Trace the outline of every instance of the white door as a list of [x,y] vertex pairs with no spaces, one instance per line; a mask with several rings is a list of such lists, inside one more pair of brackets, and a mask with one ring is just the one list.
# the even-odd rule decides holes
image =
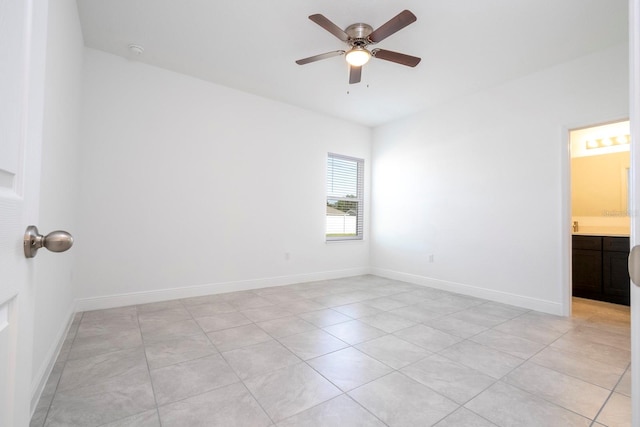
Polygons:
[[22,239],[26,226],[37,220],[37,200],[39,180],[46,30],[46,0],[0,0],[0,426],[25,426],[29,424],[30,411],[33,304],[33,260],[27,260],[23,253]]
[[[630,0],[630,74],[631,78],[630,103],[630,112],[632,143],[631,150],[631,187],[632,195],[631,230],[631,246],[640,245],[640,50],[640,0]],[[631,311],[632,323],[631,327],[632,353],[632,414],[634,427],[640,427],[640,287],[636,284],[631,283]]]

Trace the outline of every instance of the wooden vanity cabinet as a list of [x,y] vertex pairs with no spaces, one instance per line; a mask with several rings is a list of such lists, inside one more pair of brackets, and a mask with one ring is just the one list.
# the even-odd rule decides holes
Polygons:
[[573,235],[572,240],[572,284],[574,296],[605,301],[615,303],[629,305],[629,282],[628,267],[629,237],[591,236]]

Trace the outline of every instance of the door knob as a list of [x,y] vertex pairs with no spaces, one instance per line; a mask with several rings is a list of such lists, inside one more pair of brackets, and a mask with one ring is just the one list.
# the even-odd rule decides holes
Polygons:
[[44,247],[50,251],[55,252],[63,252],[69,249],[73,244],[73,237],[67,232],[59,230],[58,231],[54,231],[44,236],[40,234],[36,226],[31,225],[27,227],[24,238],[24,253],[27,258],[32,258],[36,256],[38,249]]
[[640,246],[634,246],[631,251],[629,256],[628,265],[629,273],[631,281],[636,285],[640,287]]

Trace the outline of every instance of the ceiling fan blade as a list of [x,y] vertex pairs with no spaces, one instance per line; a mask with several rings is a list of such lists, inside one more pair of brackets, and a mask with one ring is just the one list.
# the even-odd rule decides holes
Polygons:
[[344,31],[331,21],[327,18],[321,14],[316,14],[308,16],[310,20],[311,20],[335,36],[339,39],[345,42],[347,41],[349,37]]
[[297,64],[302,65],[337,56],[343,55],[346,52],[342,50],[337,50],[339,51],[333,51],[313,56],[295,61]]
[[392,51],[381,49],[375,49],[370,53],[376,58],[385,60],[411,67],[415,67],[421,60],[421,58],[408,55]]
[[358,83],[361,81],[362,66],[356,66],[350,65],[349,74],[349,84],[353,84]]
[[416,16],[408,10],[404,10],[393,18],[372,32],[368,37],[371,42],[377,43],[409,25],[417,20]]

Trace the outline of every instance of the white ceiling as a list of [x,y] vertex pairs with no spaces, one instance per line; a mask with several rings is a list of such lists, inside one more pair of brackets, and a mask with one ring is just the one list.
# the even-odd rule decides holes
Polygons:
[[[627,41],[627,0],[406,0],[401,2],[386,0],[120,0],[77,0],[86,46],[126,57],[132,56],[127,47],[132,43],[144,46],[140,61],[269,98],[370,126],[382,124],[436,105],[457,97]],[[416,22],[379,43],[376,47],[422,57],[422,62],[414,69],[378,59],[364,65],[362,83],[348,85],[348,70],[343,56],[301,66],[294,60],[330,51],[344,49],[342,42],[307,18],[310,14],[321,13],[342,28],[356,22],[365,22],[376,28],[404,9],[410,9],[418,18]]]

